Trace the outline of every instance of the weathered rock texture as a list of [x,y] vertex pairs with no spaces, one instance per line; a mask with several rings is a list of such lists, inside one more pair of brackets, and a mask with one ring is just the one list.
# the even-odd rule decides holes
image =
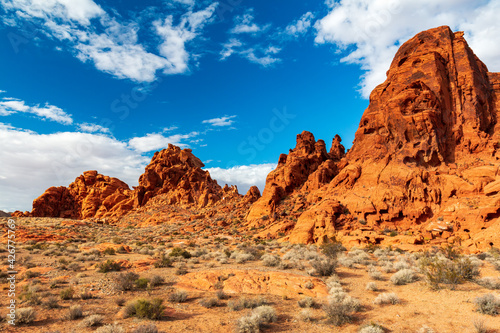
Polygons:
[[[251,223],[262,218],[264,214],[275,219],[267,224],[288,224],[290,242],[321,242],[334,236],[343,237],[346,241],[361,244],[386,242],[416,244],[423,242],[459,241],[468,246],[483,247],[500,244],[500,235],[477,241],[472,236],[498,222],[500,214],[500,181],[498,155],[500,132],[498,123],[500,90],[500,73],[490,73],[469,47],[461,32],[454,33],[447,27],[440,27],[419,34],[404,44],[397,53],[387,74],[387,80],[372,91],[369,106],[362,117],[352,148],[344,158],[338,139],[334,141],[329,156],[325,155],[324,143],[320,140],[315,147],[312,135],[306,134],[307,140],[298,137],[297,146],[289,155],[280,157],[279,167],[268,176],[263,197],[252,206],[247,220]],[[291,227],[290,219],[273,216],[272,212],[279,211],[278,201],[288,194],[293,202],[282,203],[290,208],[300,202],[303,211]],[[380,234],[383,229],[408,234],[392,238]],[[432,226],[439,221],[442,225]]]

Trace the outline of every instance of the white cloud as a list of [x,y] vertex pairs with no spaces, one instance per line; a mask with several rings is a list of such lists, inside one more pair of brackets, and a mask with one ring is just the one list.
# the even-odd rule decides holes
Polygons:
[[279,49],[275,48],[269,48],[263,52],[265,54],[263,55],[257,55],[258,52],[263,53],[259,50],[252,48],[249,49],[241,52],[241,54],[245,56],[249,61],[260,65],[264,67],[267,67],[273,65],[273,64],[281,62],[280,58],[273,57],[268,54],[268,50],[278,50],[279,53]]
[[176,126],[169,126],[171,127],[167,127],[163,128],[162,132],[164,133],[167,132],[173,131],[179,128]]
[[82,123],[77,126],[80,131],[91,133],[102,133],[109,134],[112,132],[107,128],[103,127],[103,126],[91,123]]
[[315,16],[312,12],[308,12],[303,15],[302,15],[300,19],[292,23],[285,28],[285,32],[289,35],[296,37],[303,35],[310,29],[313,20]]
[[87,170],[98,170],[100,173],[121,179],[131,186],[135,186],[150,158],[143,156],[138,152],[129,148],[126,144],[108,136],[75,132],[66,132],[44,135],[0,123],[0,159],[2,163],[0,170],[0,209],[9,211],[18,210],[30,210],[33,199],[40,195],[48,188],[52,186],[67,186],[78,176]]
[[200,134],[197,132],[192,132],[187,134],[177,134],[168,136],[164,136],[158,133],[150,133],[145,136],[141,137],[135,137],[129,140],[128,143],[129,147],[141,153],[153,151],[162,149],[166,148],[168,144],[172,144],[184,148],[186,148],[190,146],[183,141],[197,136]]
[[220,53],[221,57],[222,58],[219,59],[224,60],[232,55],[233,53],[238,52],[237,49],[243,46],[242,42],[235,38],[230,38],[228,42],[223,44],[223,48]]
[[[190,54],[186,47],[186,43],[196,38],[200,33],[205,24],[211,22],[217,3],[213,3],[205,9],[195,12],[190,8],[181,16],[179,25],[173,26],[173,16],[169,15],[163,22],[156,21],[154,25],[157,33],[162,40],[159,46],[159,55],[148,51],[140,42],[138,37],[139,25],[134,22],[120,22],[111,16],[92,0],[0,0],[0,4],[12,17],[3,19],[4,23],[17,22],[20,26],[25,21],[41,20],[44,33],[48,36],[68,43],[69,48],[80,61],[93,63],[98,70],[108,73],[120,79],[128,79],[139,82],[150,82],[155,80],[157,71],[162,69],[165,74],[179,74],[188,71],[189,67]],[[192,1],[179,1],[188,5]]]
[[233,185],[237,185],[238,189],[241,194],[245,194],[251,186],[257,186],[262,193],[264,189],[266,178],[269,173],[276,168],[277,164],[273,163],[266,164],[258,164],[238,166],[224,169],[219,167],[213,168],[206,168],[205,170],[209,171],[212,178],[218,181],[219,185],[223,186],[224,184]]
[[234,122],[234,120],[233,120],[236,116],[237,115],[233,115],[231,116],[226,116],[218,118],[215,118],[207,120],[203,120],[202,123],[206,124],[210,124],[212,126],[218,127],[231,126]]
[[258,32],[265,31],[270,25],[260,26],[254,23],[253,9],[249,9],[245,14],[241,16],[237,16],[235,19],[235,26],[229,31],[233,34],[253,34]]
[[157,34],[164,39],[162,43],[159,47],[160,54],[166,58],[167,62],[164,67],[165,74],[174,74],[183,73],[188,70],[189,54],[186,50],[186,43],[193,40],[204,26],[212,21],[214,11],[218,4],[214,3],[203,10],[196,12],[189,11],[181,17],[180,23],[176,26],[173,25],[173,16],[170,15],[162,21],[155,21],[154,24]]
[[33,114],[44,119],[54,121],[65,125],[69,125],[73,123],[72,115],[65,113],[61,108],[51,105],[47,103],[43,106],[38,105],[32,106],[28,106],[25,101],[13,98],[3,98],[0,102],[0,115],[5,116],[20,112],[25,113]]
[[359,64],[366,73],[362,78],[361,87],[362,95],[367,98],[374,87],[385,80],[387,71],[398,48],[402,43],[421,31],[448,24],[454,30],[464,30],[471,46],[478,56],[494,71],[500,71],[500,22],[496,15],[500,9],[500,1],[496,0],[469,1],[463,0],[425,0],[417,2],[410,0],[343,0],[336,2],[328,0],[326,2],[330,9],[329,13],[314,24],[317,31],[316,44],[329,43],[336,44],[340,52],[347,53],[341,62]]
[[3,90],[0,90],[0,93],[5,93],[7,91]]

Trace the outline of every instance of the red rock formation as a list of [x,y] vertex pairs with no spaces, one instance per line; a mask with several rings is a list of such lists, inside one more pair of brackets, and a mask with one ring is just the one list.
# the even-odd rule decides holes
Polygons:
[[[305,208],[290,234],[289,240],[303,243],[323,241],[327,237],[342,235],[360,244],[370,242],[384,242],[384,237],[376,230],[390,229],[422,235],[403,240],[416,245],[424,239],[433,239],[437,242],[458,240],[442,229],[435,231],[433,226],[438,220],[448,222],[465,246],[484,247],[500,243],[500,236],[494,241],[468,239],[468,232],[473,233],[499,223],[500,209],[498,152],[500,135],[498,116],[500,109],[500,74],[488,73],[487,68],[474,54],[460,32],[454,33],[446,26],[419,33],[401,47],[387,72],[387,80],[372,91],[369,106],[362,117],[352,148],[343,159],[334,139],[329,159],[318,166],[305,184],[294,183],[278,197],[294,191],[308,194]],[[268,179],[262,201],[256,202],[250,211],[270,212],[277,207],[270,194],[283,187],[283,182],[274,180],[285,164],[281,163]]]
[[52,187],[48,189],[41,196],[34,200],[31,216],[38,217],[58,217],[78,219],[82,219],[94,217],[104,201],[112,195],[117,195],[126,193],[130,191],[128,185],[116,178],[101,175],[96,171],[86,171],[67,187]]
[[[316,141],[314,137],[310,132],[305,131],[301,134],[297,135],[297,143],[295,148],[290,151],[288,155],[284,154],[280,156],[277,168],[268,175],[266,181],[266,185],[262,196],[250,209],[247,219],[250,221],[255,221],[265,216],[272,216],[275,211],[275,207],[283,197],[287,196],[300,187],[307,181],[310,187],[318,188],[322,185],[326,184],[335,176],[337,171],[335,163],[332,163],[332,159],[338,159],[343,157],[344,152],[344,148],[340,143],[341,139],[337,136],[332,147],[330,154],[327,153],[325,143],[323,140]],[[329,161],[325,165],[324,161]],[[318,168],[323,165],[319,171]]]

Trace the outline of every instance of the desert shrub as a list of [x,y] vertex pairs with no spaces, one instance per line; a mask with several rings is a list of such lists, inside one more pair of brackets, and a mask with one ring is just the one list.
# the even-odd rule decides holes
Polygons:
[[127,272],[125,273],[121,273],[117,275],[116,274],[115,280],[116,286],[118,289],[123,291],[132,290],[136,281],[139,279],[139,275],[135,273],[131,272]]
[[371,291],[377,291],[378,289],[378,287],[376,283],[374,282],[369,282],[366,286],[366,288],[364,289]]
[[359,333],[384,333],[385,331],[385,330],[381,325],[374,323],[364,324],[359,330]]
[[310,264],[313,268],[316,274],[320,276],[328,276],[334,273],[335,273],[336,265],[336,260],[331,259],[327,258],[329,259],[316,259],[312,260],[309,262]]
[[110,324],[103,326],[99,328],[94,332],[98,333],[125,333],[125,331],[122,327],[115,323],[114,324]]
[[143,289],[147,288],[148,284],[149,284],[150,280],[146,278],[139,278],[134,282],[136,287],[139,289]]
[[186,250],[183,249],[178,247],[174,247],[169,254],[169,256],[175,257],[179,257],[181,256],[186,259],[192,258],[191,257],[191,253]]
[[222,290],[217,290],[216,295],[217,299],[219,300],[223,300],[229,298],[229,296]]
[[94,314],[87,317],[82,320],[81,325],[84,327],[92,327],[102,325],[103,319],[104,321],[104,317],[101,315]]
[[386,304],[398,304],[400,301],[399,297],[394,293],[392,292],[390,293],[384,293],[380,294],[375,298],[374,303],[379,305]]
[[35,271],[28,270],[24,273],[24,277],[27,279],[38,277],[40,276],[40,273]]
[[453,288],[458,284],[475,279],[480,274],[478,267],[474,265],[470,259],[466,257],[457,257],[452,260],[426,254],[419,262],[420,270],[424,276],[426,281],[432,288],[436,289],[440,288],[440,284],[445,284]]
[[108,255],[115,255],[116,253],[115,249],[110,247],[106,248],[103,252],[103,254]]
[[255,260],[255,258],[252,254],[244,252],[240,252],[236,251],[231,254],[230,258],[235,260],[237,264],[238,263],[246,263],[244,262]]
[[167,257],[164,253],[162,253],[158,261],[155,262],[154,265],[155,268],[159,268],[172,267],[172,263],[171,259]]
[[233,311],[238,311],[245,308],[254,308],[268,304],[268,302],[265,298],[261,297],[255,298],[251,298],[241,297],[239,300],[235,301],[229,301],[227,305],[230,310]]
[[60,298],[63,300],[67,300],[72,299],[74,293],[74,289],[70,287],[65,289],[60,292]]
[[314,287],[314,283],[311,281],[309,281],[303,286],[307,289],[313,289]]
[[168,299],[170,302],[177,303],[181,303],[186,301],[188,296],[187,292],[186,291],[178,290],[176,291],[175,291],[170,294],[169,293]]
[[329,322],[336,326],[341,326],[347,323],[352,322],[353,318],[353,311],[349,305],[342,302],[330,302],[322,308],[325,313]]
[[152,287],[155,287],[160,285],[164,283],[164,278],[158,275],[154,275],[149,282]]
[[90,292],[83,292],[80,294],[80,298],[83,300],[93,299],[91,298],[93,298],[93,294]]
[[59,300],[55,297],[52,296],[48,298],[44,305],[45,305],[46,308],[51,309],[59,308],[60,307],[59,302]]
[[29,307],[30,308],[20,308],[16,309],[16,323],[19,324],[29,324],[33,322],[35,320],[36,316],[36,312],[33,308]]
[[125,316],[127,317],[134,316],[138,318],[146,318],[156,320],[161,318],[166,307],[163,304],[163,300],[159,299],[160,298],[156,298],[151,301],[144,299],[138,299],[128,304],[125,309]]
[[264,265],[267,266],[274,267],[279,265],[281,260],[279,256],[268,254],[266,254],[262,256],[261,259]]
[[431,328],[425,325],[424,325],[416,332],[419,333],[435,333],[435,331]]
[[369,277],[375,280],[383,280],[383,278],[382,273],[375,268],[376,267],[371,266],[368,271]]
[[305,322],[309,322],[313,320],[313,313],[310,309],[306,308],[308,309],[301,310],[298,315],[298,319]]
[[178,275],[184,275],[188,273],[187,267],[185,265],[181,265],[176,269],[175,274]]
[[302,308],[309,308],[316,307],[317,305],[316,301],[311,297],[304,297],[298,301],[298,305]]
[[343,266],[347,268],[353,268],[355,267],[355,263],[352,259],[345,255],[340,255],[338,258],[338,263]]
[[101,273],[105,273],[113,271],[120,271],[122,267],[119,262],[116,262],[108,259],[108,260],[104,262],[97,265],[97,271]]
[[339,242],[335,239],[334,238],[331,242],[321,245],[321,252],[326,256],[332,259],[336,259],[339,253],[340,253],[346,250],[346,248]]
[[144,324],[139,326],[133,330],[132,329],[132,333],[157,333],[159,332],[157,326],[151,323],[149,324]]
[[39,289],[32,286],[30,287],[26,286],[24,291],[20,293],[20,299],[25,301],[30,305],[39,305],[43,302],[42,301],[41,297],[37,291]]
[[487,333],[488,331],[484,320],[480,319],[474,319],[473,322],[473,326],[476,333]]
[[397,272],[390,278],[391,282],[395,285],[402,285],[414,282],[418,280],[418,277],[414,270],[408,269],[402,269]]
[[500,289],[500,280],[499,278],[489,277],[485,277],[477,280],[476,281],[477,284],[491,290]]
[[481,313],[490,315],[494,315],[498,314],[500,306],[500,299],[499,299],[492,294],[486,294],[475,299],[474,302],[476,305],[476,310]]
[[205,299],[201,299],[199,302],[200,305],[206,308],[210,308],[214,307],[219,306],[219,302],[217,298],[203,298]]
[[69,320],[75,320],[83,317],[83,311],[81,306],[79,305],[72,305],[68,310],[68,314],[67,316]]
[[245,316],[238,319],[237,324],[237,333],[259,333],[262,326],[272,322],[276,321],[276,313],[274,307],[264,305],[256,308],[249,314]]

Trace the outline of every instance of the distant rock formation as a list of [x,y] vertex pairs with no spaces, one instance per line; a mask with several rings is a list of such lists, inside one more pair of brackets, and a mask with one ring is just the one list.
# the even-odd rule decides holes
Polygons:
[[0,217],[10,217],[11,215],[11,213],[5,212],[1,210],[0,211]]

